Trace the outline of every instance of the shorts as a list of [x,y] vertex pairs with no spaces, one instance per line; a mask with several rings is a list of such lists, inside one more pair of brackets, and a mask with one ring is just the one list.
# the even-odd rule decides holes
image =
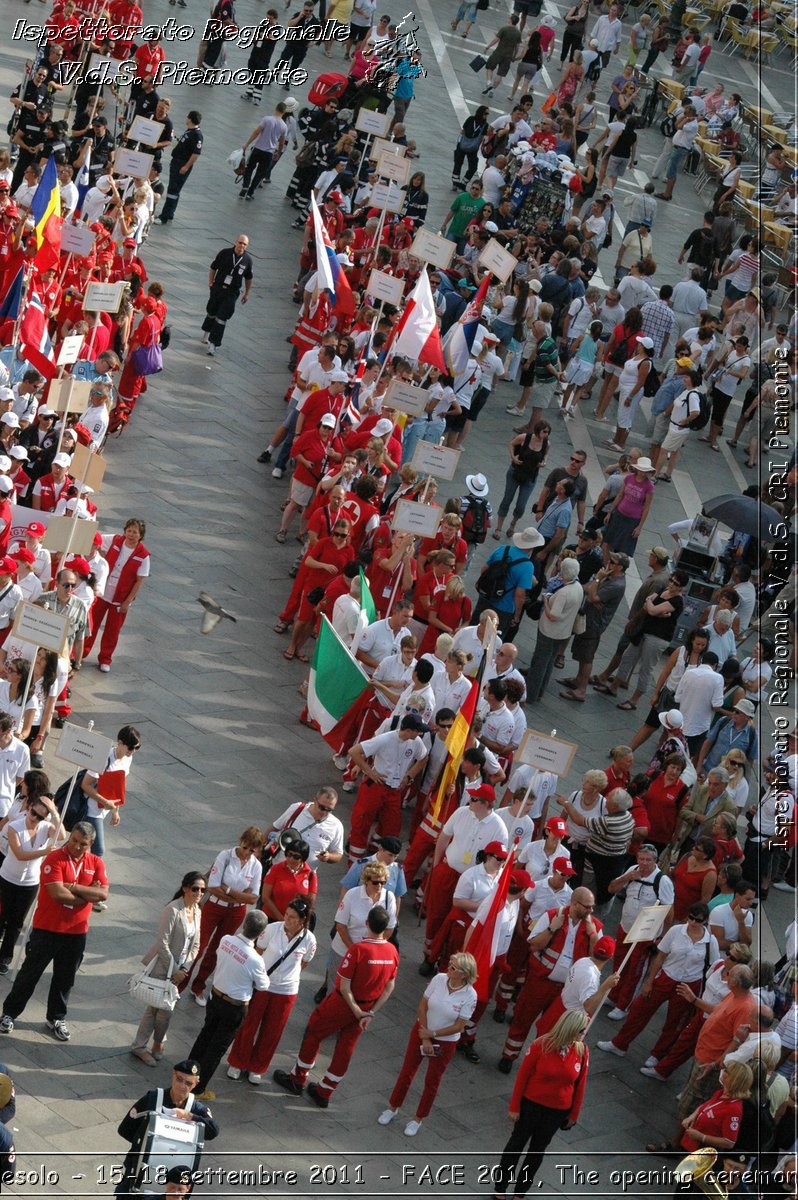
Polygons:
[[619,379],[622,372],[622,366],[617,366],[610,362],[604,362],[604,376],[611,375]]
[[625,174],[630,162],[629,158],[609,155],[607,161],[607,174],[615,178],[621,178]]
[[582,386],[587,383],[593,374],[594,364],[578,358],[572,358],[568,363],[564,372],[564,376],[566,384],[572,384],[575,386]]
[[571,649],[573,660],[581,664],[592,663],[595,659],[600,641],[600,634],[596,634],[585,632],[574,637],[572,642]]
[[486,65],[486,69],[495,72],[497,76],[501,78],[505,77],[508,73],[512,64],[512,59],[501,58],[494,52],[487,61]]
[[667,413],[661,413],[656,416],[651,436],[652,444],[661,446],[670,431],[670,415]]
[[727,395],[715,387],[713,387],[710,393],[710,397],[712,402],[711,423],[722,428],[724,423],[725,417],[732,402],[733,396]]
[[541,383],[538,379],[536,382],[537,386],[533,389],[531,399],[533,408],[545,410],[551,405],[555,398],[555,389],[553,379],[551,385]]
[[298,507],[305,508],[313,497],[315,490],[313,486],[302,483],[292,478],[289,491],[290,498]]
[[687,441],[690,435],[690,429],[680,429],[672,426],[662,443],[662,449],[667,452],[675,452],[681,449]]
[[447,432],[460,432],[464,429],[466,420],[470,419],[468,410],[464,410],[459,414],[450,416],[446,415],[445,422]]
[[744,298],[748,295],[748,292],[737,287],[727,280],[725,285],[724,294],[726,299],[733,303]]
[[532,63],[526,63],[520,62],[517,67],[517,75],[521,78],[532,78],[534,83],[534,78],[541,73],[541,68]]

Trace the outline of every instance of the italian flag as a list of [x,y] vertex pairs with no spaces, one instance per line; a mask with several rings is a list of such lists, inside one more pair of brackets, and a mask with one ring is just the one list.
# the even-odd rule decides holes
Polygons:
[[308,682],[307,707],[309,716],[318,724],[321,734],[330,745],[337,750],[341,743],[341,734],[335,731],[369,686],[369,678],[337,634],[326,617],[322,616]]

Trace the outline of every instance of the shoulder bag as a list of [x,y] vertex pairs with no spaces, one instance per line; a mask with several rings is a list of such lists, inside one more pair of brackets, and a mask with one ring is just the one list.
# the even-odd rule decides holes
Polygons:
[[172,981],[171,977],[174,971],[174,960],[170,954],[169,965],[166,979],[153,978],[152,971],[157,961],[157,955],[141,970],[130,978],[128,988],[130,994],[146,1006],[160,1010],[173,1011],[180,997],[179,989]]

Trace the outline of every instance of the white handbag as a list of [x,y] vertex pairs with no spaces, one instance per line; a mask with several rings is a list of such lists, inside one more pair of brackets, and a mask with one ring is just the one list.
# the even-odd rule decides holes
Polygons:
[[172,1011],[175,1007],[180,997],[179,991],[176,985],[172,982],[171,977],[174,971],[174,961],[171,955],[166,979],[153,978],[151,973],[157,960],[157,954],[145,967],[130,978],[128,988],[131,995],[145,1005],[161,1010]]

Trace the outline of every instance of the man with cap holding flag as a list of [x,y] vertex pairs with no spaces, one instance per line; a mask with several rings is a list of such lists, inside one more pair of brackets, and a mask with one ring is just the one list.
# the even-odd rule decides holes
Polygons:
[[[134,1192],[137,1177],[140,1153],[148,1130],[149,1118],[152,1113],[162,1113],[165,1117],[186,1122],[203,1123],[203,1140],[207,1143],[219,1135],[219,1126],[206,1104],[196,1098],[196,1091],[199,1085],[200,1065],[195,1059],[187,1058],[173,1065],[170,1087],[166,1089],[152,1088],[136,1101],[118,1126],[118,1134],[130,1144],[131,1148],[126,1155],[123,1164],[123,1178],[114,1191],[117,1196],[125,1196]],[[170,1193],[167,1187],[167,1195],[184,1193]]]
[[580,1008],[592,1017],[597,1011],[612,988],[618,986],[620,975],[613,973],[602,983],[600,974],[616,953],[616,941],[611,937],[603,934],[594,944],[591,953],[575,962],[571,967],[561,992],[538,1019],[536,1026],[536,1036],[540,1037],[551,1030],[564,1012]]

